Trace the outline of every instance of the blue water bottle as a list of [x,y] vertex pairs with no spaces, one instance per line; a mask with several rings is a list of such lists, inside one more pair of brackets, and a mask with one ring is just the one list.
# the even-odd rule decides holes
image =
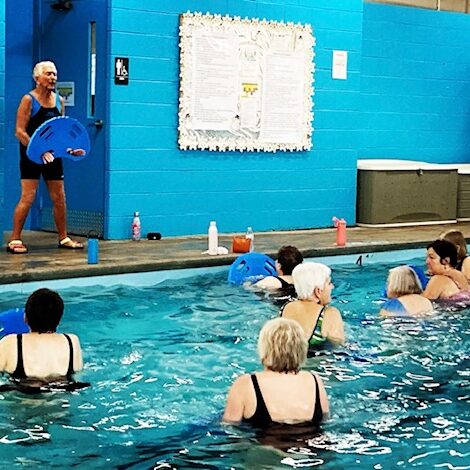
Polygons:
[[98,233],[94,230],[90,230],[88,233],[88,264],[98,264],[99,260],[99,254]]

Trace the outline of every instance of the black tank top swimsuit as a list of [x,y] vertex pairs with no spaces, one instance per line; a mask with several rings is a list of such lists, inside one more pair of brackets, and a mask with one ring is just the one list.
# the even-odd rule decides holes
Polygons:
[[[243,421],[251,424],[255,426],[263,427],[274,423],[270,415],[261,392],[256,375],[252,373],[251,378],[254,387],[257,403],[255,412],[252,417],[243,419]],[[321,407],[319,389],[319,388],[317,379],[313,373],[312,376],[315,382],[315,390],[316,398],[313,416],[310,423],[318,427],[321,422],[323,417],[323,412]]]
[[[17,334],[17,365],[15,371],[11,375],[12,378],[17,379],[26,379],[27,376],[24,369],[23,352],[22,338],[23,334]],[[68,334],[64,334],[67,340],[69,347],[69,358],[68,369],[66,375],[67,380],[71,380],[73,372],[73,358],[74,354],[72,342]]]
[[70,336],[65,334],[69,347],[69,359],[68,368],[65,376],[57,379],[59,380],[52,382],[43,382],[41,380],[27,377],[24,367],[23,348],[22,334],[17,334],[17,365],[15,369],[10,375],[12,382],[8,384],[4,384],[0,385],[0,392],[13,391],[20,391],[29,394],[35,394],[50,391],[72,391],[84,388],[91,385],[87,382],[77,382],[73,380],[73,375],[74,371],[73,366],[74,348]]

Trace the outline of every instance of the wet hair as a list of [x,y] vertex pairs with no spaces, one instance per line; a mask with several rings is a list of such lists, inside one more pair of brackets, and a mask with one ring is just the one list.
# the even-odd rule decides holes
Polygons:
[[427,248],[428,249],[432,248],[437,254],[441,259],[441,264],[445,264],[443,262],[444,257],[449,259],[449,265],[454,268],[456,267],[458,262],[457,257],[457,247],[451,242],[447,240],[438,239],[428,245]]
[[33,79],[35,79],[41,75],[46,67],[53,67],[56,71],[57,73],[57,68],[53,62],[51,61],[41,61],[36,64],[33,69],[33,74],[32,72]]
[[457,250],[457,260],[461,260],[467,256],[467,244],[462,232],[453,230],[442,233],[440,238],[448,241],[452,243],[456,246]]
[[307,357],[308,343],[304,331],[298,322],[280,317],[278,317],[265,323],[260,332],[258,343],[258,351],[261,362],[268,370],[285,373],[292,372],[297,373]]
[[297,248],[293,246],[284,246],[279,249],[277,256],[277,260],[279,264],[284,275],[291,275],[294,268],[303,262],[303,256]]
[[312,295],[315,288],[323,289],[327,280],[331,277],[331,269],[327,266],[323,264],[314,262],[306,262],[295,267],[292,273],[294,284],[298,299],[303,300],[309,299]]
[[415,271],[410,266],[399,266],[389,270],[389,273],[387,283],[387,296],[390,298],[395,298],[410,294],[421,294],[423,290],[421,283]]
[[58,325],[62,317],[64,309],[64,304],[62,299],[58,293],[43,287],[30,295],[26,303],[25,310],[25,319],[32,332],[42,333],[51,332],[55,332]]

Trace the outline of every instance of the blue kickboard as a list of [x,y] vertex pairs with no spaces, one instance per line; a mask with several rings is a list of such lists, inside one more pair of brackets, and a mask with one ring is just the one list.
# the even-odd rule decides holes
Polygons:
[[[76,119],[64,116],[59,116],[46,121],[38,127],[31,137],[29,144],[26,151],[28,158],[35,163],[39,164],[43,164],[42,155],[46,152],[51,152],[55,158],[67,158],[75,161],[79,161],[88,156],[91,147],[90,140],[88,133],[84,126]],[[75,156],[67,152],[69,148],[74,149],[82,149],[85,151],[84,155]]]
[[255,282],[266,276],[276,276],[277,274],[274,260],[268,256],[262,253],[252,252],[237,257],[232,264],[229,270],[228,277],[228,281],[230,284],[241,285],[246,281]]
[[0,313],[0,338],[9,334],[20,334],[29,332],[29,328],[24,320],[24,308],[14,308]]

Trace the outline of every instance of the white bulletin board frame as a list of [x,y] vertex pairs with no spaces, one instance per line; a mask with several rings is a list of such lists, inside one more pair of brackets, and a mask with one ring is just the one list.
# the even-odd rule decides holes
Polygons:
[[180,149],[187,150],[204,149],[215,151],[299,151],[312,149],[314,77],[314,49],[315,41],[311,26],[299,24],[189,12],[180,16],[180,82],[178,144]]

